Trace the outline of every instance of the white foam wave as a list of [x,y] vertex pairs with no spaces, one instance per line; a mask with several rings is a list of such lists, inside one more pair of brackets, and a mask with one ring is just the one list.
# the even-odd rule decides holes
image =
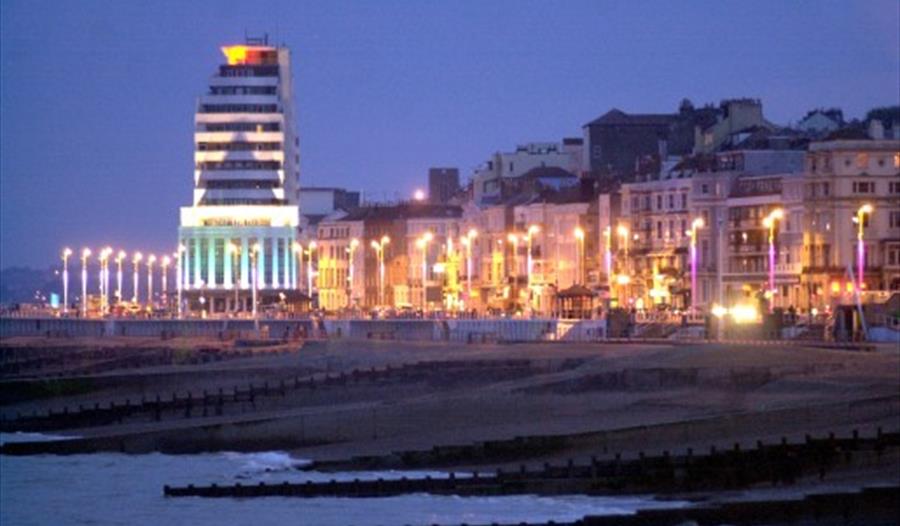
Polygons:
[[7,443],[36,442],[41,442],[65,440],[69,440],[79,438],[78,436],[71,435],[67,436],[61,435],[55,435],[39,433],[19,432],[12,433],[0,433],[0,445]]

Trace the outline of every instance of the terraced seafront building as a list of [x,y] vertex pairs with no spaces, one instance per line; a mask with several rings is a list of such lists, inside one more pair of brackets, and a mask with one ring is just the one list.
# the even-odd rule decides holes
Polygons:
[[295,130],[290,52],[287,48],[269,46],[267,41],[250,41],[246,44],[221,47],[226,60],[210,78],[208,91],[199,98],[195,118],[194,193],[192,206],[181,207],[179,237],[181,285],[192,309],[202,308],[211,312],[250,311],[254,273],[250,265],[255,265],[255,276],[260,302],[295,306],[305,298],[298,290],[298,262],[293,253],[299,222],[298,190],[299,184],[298,138]]

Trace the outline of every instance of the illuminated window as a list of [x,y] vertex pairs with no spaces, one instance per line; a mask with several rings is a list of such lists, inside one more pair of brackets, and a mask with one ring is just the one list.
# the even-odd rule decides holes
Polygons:
[[[900,227],[900,211],[891,211],[889,217],[889,223],[891,228]],[[864,216],[867,217],[869,216]]]

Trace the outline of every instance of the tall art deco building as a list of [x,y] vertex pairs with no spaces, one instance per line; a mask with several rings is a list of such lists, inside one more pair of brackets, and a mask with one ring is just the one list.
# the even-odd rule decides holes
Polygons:
[[266,41],[251,41],[246,45],[234,45],[221,48],[226,60],[210,79],[208,92],[199,98],[195,118],[194,188],[193,205],[181,208],[179,233],[180,267],[183,289],[192,307],[217,312],[249,310],[253,275],[251,264],[256,266],[256,282],[261,304],[276,302],[295,304],[301,297],[297,291],[298,269],[292,250],[299,221],[298,195],[299,175],[298,141],[294,125],[293,97],[290,52],[286,47],[270,47]]

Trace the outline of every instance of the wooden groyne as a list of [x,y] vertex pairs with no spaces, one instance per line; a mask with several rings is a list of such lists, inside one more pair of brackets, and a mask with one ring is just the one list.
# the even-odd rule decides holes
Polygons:
[[460,360],[424,361],[396,366],[360,368],[347,372],[314,374],[306,377],[295,376],[277,381],[223,388],[210,392],[173,392],[135,400],[127,399],[105,403],[48,409],[45,413],[19,414],[12,418],[0,417],[0,432],[42,432],[95,427],[118,424],[128,421],[158,422],[164,420],[199,418],[224,415],[228,408],[240,404],[242,411],[257,409],[257,401],[274,398],[283,398],[297,391],[350,386],[367,382],[423,381],[435,373],[465,375],[470,370],[486,371],[512,378],[532,372],[532,361],[525,359],[495,360]]
[[703,503],[685,508],[672,508],[640,510],[632,515],[588,516],[573,522],[561,522],[502,524],[494,523],[490,526],[671,526],[681,525],[716,526],[726,524],[736,526],[756,526],[763,524],[770,526],[824,525],[837,526],[863,525],[870,526],[895,526],[900,515],[900,486],[865,488],[857,492],[813,494],[797,499],[772,499],[717,503]]
[[450,472],[445,479],[436,477],[388,479],[292,483],[259,483],[254,485],[164,486],[164,495],[170,497],[241,498],[275,496],[312,497],[384,497],[415,493],[469,496],[582,494],[595,495],[635,493],[664,493],[745,488],[758,483],[792,484],[799,478],[812,475],[824,479],[827,473],[837,467],[877,462],[888,451],[895,453],[900,446],[900,432],[879,433],[865,439],[855,432],[850,437],[838,438],[834,434],[821,438],[807,437],[802,443],[789,443],[784,439],[778,444],[757,443],[755,448],[745,449],[736,443],[732,449],[722,450],[712,447],[701,453],[690,449],[678,455],[665,451],[661,455],[649,456],[641,452],[637,458],[624,459],[618,453],[613,460],[601,461],[594,457],[587,466],[570,461],[563,465],[545,464],[537,470],[523,464],[516,470],[497,470],[489,474],[474,473],[462,477]]

